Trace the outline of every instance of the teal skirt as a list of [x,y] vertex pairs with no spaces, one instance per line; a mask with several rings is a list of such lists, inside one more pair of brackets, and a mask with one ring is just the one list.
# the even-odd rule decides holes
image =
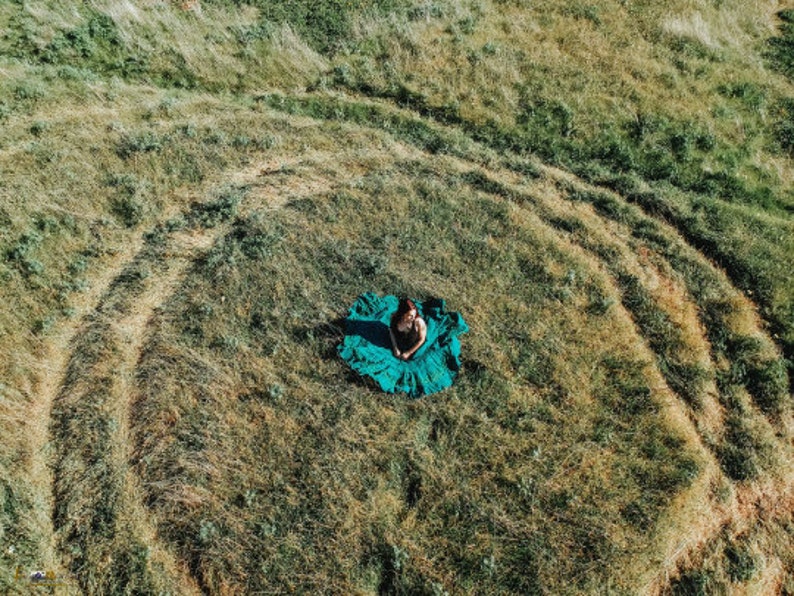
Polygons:
[[397,310],[398,298],[392,295],[379,297],[374,293],[368,292],[359,296],[352,306],[346,321],[345,337],[338,347],[339,354],[358,374],[373,378],[384,392],[404,392],[414,398],[437,392],[451,386],[460,367],[460,344],[458,336],[468,331],[468,327],[459,313],[446,311],[444,301],[439,299],[432,299],[421,303],[416,301],[418,311],[427,324],[426,342],[414,353],[411,359],[404,361],[393,355],[389,335],[389,325],[392,314]]

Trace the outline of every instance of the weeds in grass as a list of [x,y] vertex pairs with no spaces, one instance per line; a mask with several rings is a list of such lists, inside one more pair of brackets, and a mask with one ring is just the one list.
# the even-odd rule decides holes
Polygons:
[[112,202],[111,210],[122,222],[126,227],[135,227],[143,221],[144,217],[144,205],[132,197],[121,197]]
[[116,151],[119,156],[124,159],[128,159],[138,154],[158,151],[163,147],[164,139],[155,133],[150,131],[145,131],[141,133],[130,135],[124,135],[117,146]]
[[775,202],[776,198],[769,188],[762,186],[751,187],[728,169],[712,172],[712,165],[706,166],[708,155],[726,154],[728,148],[710,131],[697,124],[660,115],[640,113],[633,119],[602,129],[595,138],[584,138],[575,132],[576,115],[570,107],[558,100],[540,98],[528,87],[519,88],[520,107],[514,128],[491,122],[479,124],[466,120],[454,106],[433,106],[423,95],[398,84],[391,88],[381,88],[339,75],[334,81],[335,86],[351,89],[372,97],[391,99],[400,105],[445,124],[453,124],[460,127],[475,140],[495,149],[520,153],[532,152],[553,163],[571,168],[579,174],[596,181],[590,174],[596,163],[613,172],[633,172],[651,181],[669,182],[682,189],[714,196],[730,195],[735,200],[756,203],[759,197],[769,195],[766,200]]
[[757,572],[758,562],[747,544],[737,543],[727,545],[724,552],[724,557],[728,564],[728,574],[733,582],[746,582],[752,579]]
[[758,476],[762,468],[762,462],[759,453],[763,448],[754,434],[748,427],[747,423],[737,414],[732,414],[726,421],[726,435],[724,444],[719,450],[718,456],[723,470],[730,479],[741,481],[750,480]]
[[188,225],[206,228],[212,228],[231,219],[236,215],[238,206],[245,194],[246,188],[236,188],[232,187],[221,192],[219,198],[203,203],[197,203],[192,206],[186,217]]
[[773,37],[768,40],[768,45],[766,56],[772,66],[790,79],[794,80],[794,10],[783,10],[777,13],[780,20],[780,35]]
[[39,232],[33,231],[21,235],[15,244],[10,248],[6,250],[5,257],[6,261],[15,267],[23,276],[28,277],[43,273],[44,269],[44,265],[32,256],[34,252],[39,246],[43,239],[42,235]]
[[785,98],[780,100],[775,107],[775,111],[777,115],[777,123],[775,129],[777,141],[782,149],[790,155],[794,156],[794,100],[789,98]]
[[188,88],[195,87],[198,79],[186,64],[183,56],[171,50],[162,53],[168,58],[166,65],[159,64],[159,60],[139,46],[132,47],[120,32],[116,23],[110,16],[94,8],[77,11],[81,21],[75,26],[59,29],[45,41],[37,30],[41,24],[32,22],[29,15],[18,13],[12,21],[15,25],[9,30],[13,32],[6,40],[12,55],[20,59],[61,67],[60,72],[64,77],[81,80],[87,76],[104,75],[115,75],[126,79],[151,80],[165,86]]
[[[789,522],[790,516],[784,515],[774,520],[767,520],[764,524],[765,530],[758,525],[753,525],[737,534],[737,528],[729,524],[708,541],[695,560],[689,561],[685,567],[679,570],[680,574],[662,594],[697,594],[730,593],[754,588],[755,581],[762,572],[770,570],[758,554],[771,533],[783,548],[790,544],[790,537],[786,537],[784,528]],[[787,586],[791,581],[791,574],[784,571],[780,578],[783,586]],[[783,555],[786,561],[790,560],[789,555]]]
[[12,93],[15,100],[23,104],[33,104],[45,98],[46,92],[43,86],[36,81],[31,81],[19,85],[14,88]]
[[670,593],[674,596],[707,596],[711,594],[723,592],[727,590],[727,586],[723,583],[717,580],[712,573],[700,570],[694,570],[685,573],[671,582]]
[[717,90],[721,94],[726,97],[739,100],[749,111],[761,113],[766,107],[768,102],[767,91],[755,83],[747,81],[736,83],[733,82],[720,85]]
[[333,0],[328,2],[314,3],[301,0],[296,2],[254,2],[262,11],[262,17],[268,21],[275,23],[286,22],[297,29],[299,33],[306,37],[319,51],[328,52],[338,48],[350,31],[350,24],[351,12],[349,3],[338,0]]
[[590,21],[595,26],[601,25],[601,20],[599,14],[599,7],[595,5],[579,2],[575,2],[562,8],[563,14],[573,17],[573,19]]

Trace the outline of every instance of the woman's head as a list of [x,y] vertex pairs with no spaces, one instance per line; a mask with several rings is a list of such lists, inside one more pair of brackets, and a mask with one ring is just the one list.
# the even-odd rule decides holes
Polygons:
[[407,298],[401,298],[399,301],[398,308],[394,316],[394,320],[399,321],[406,317],[410,312],[415,317],[418,313],[417,308],[414,302]]

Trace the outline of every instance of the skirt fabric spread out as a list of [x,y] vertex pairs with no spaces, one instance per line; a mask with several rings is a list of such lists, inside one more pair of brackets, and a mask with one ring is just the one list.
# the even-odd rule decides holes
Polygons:
[[451,386],[460,367],[460,348],[459,335],[468,331],[468,327],[459,313],[446,311],[444,301],[440,299],[431,299],[422,303],[416,301],[418,311],[427,324],[426,341],[409,360],[403,361],[393,355],[389,335],[389,325],[392,314],[397,310],[398,298],[392,295],[380,297],[371,291],[359,296],[352,306],[346,321],[346,330],[343,342],[337,347],[340,355],[359,375],[372,377],[384,391],[389,393],[404,392],[414,398],[437,392]]

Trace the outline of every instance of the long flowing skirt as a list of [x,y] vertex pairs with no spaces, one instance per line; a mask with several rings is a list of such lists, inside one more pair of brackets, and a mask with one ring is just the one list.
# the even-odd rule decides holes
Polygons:
[[392,295],[381,297],[372,292],[361,294],[351,307],[346,322],[345,337],[337,349],[340,355],[359,375],[372,377],[385,392],[404,392],[414,398],[433,393],[451,386],[460,367],[460,344],[458,336],[468,331],[468,327],[459,312],[446,312],[444,300],[432,299],[423,302],[415,301],[419,313],[427,324],[426,341],[409,360],[403,361],[393,355],[388,331],[391,315],[397,310],[398,298]]

